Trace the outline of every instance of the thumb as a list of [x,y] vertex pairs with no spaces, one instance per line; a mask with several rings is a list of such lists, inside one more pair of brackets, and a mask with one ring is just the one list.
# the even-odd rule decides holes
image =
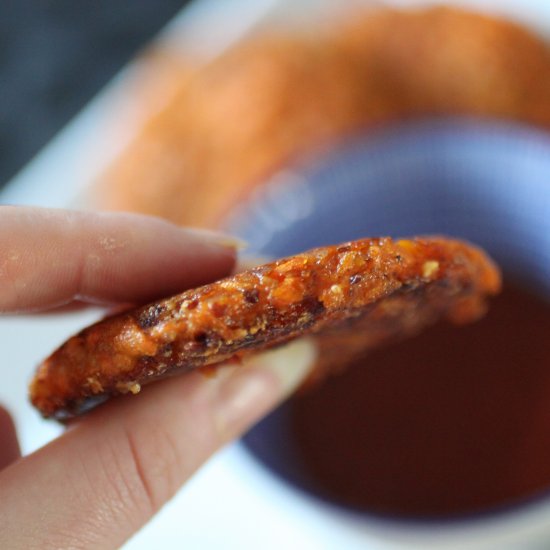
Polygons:
[[50,547],[117,548],[146,522],[215,451],[241,434],[293,391],[311,369],[315,355],[313,344],[307,340],[299,340],[279,349],[258,355],[238,366],[224,366],[211,378],[197,372],[156,383],[144,389],[142,395],[116,398],[72,427],[61,437],[35,453],[15,463],[0,473],[0,548],[42,548],[45,540]]

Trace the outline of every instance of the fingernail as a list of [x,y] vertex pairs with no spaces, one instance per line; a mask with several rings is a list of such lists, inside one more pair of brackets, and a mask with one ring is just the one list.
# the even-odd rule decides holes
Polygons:
[[312,368],[316,358],[316,348],[312,339],[306,338],[301,338],[279,348],[251,356],[244,361],[244,366],[250,368],[255,368],[264,369],[274,374],[280,385],[280,392],[281,398],[287,397],[300,385]]
[[192,228],[185,228],[185,232],[200,239],[209,243],[239,251],[247,248],[248,244],[247,242],[239,238],[224,233],[206,229]]
[[239,273],[246,270],[252,269],[261,265],[272,262],[273,258],[254,256],[245,256],[239,258],[237,263],[234,269],[234,274]]
[[221,440],[229,440],[241,434],[292,393],[306,377],[313,366],[317,352],[312,341],[307,339],[300,339],[277,349],[254,355],[244,360],[242,365],[219,369],[222,379],[216,400],[217,404],[214,419]]

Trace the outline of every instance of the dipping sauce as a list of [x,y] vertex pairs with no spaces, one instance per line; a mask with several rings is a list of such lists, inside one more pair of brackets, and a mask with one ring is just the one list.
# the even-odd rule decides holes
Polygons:
[[507,286],[502,294],[494,300],[486,317],[475,324],[457,327],[442,323],[414,338],[370,354],[358,364],[290,403],[291,440],[318,493],[335,502],[372,512],[391,516],[436,517],[467,514],[514,503],[550,489],[550,305],[517,287]]

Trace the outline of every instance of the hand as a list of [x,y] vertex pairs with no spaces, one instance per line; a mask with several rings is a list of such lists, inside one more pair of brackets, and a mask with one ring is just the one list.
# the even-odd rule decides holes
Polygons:
[[[291,392],[307,373],[314,353],[306,342],[299,342],[281,350],[257,356],[249,365],[224,367],[212,379],[195,372],[153,384],[138,396],[118,397],[74,423],[62,436],[27,457],[20,458],[14,427],[4,410],[0,412],[0,548],[117,548],[140,528],[215,451],[241,434]],[[155,218],[133,215],[81,213],[30,208],[0,207],[0,313],[50,309],[78,300],[105,304],[138,303],[227,276],[234,266],[235,249],[224,236],[182,229]]]

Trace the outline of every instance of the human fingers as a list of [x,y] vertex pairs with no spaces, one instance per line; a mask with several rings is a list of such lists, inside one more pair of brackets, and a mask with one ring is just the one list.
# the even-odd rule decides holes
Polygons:
[[19,458],[21,455],[14,423],[8,411],[0,406],[0,471]]
[[24,458],[0,473],[0,547],[33,549],[43,548],[46,541],[51,548],[117,548],[146,522],[215,451],[241,434],[291,392],[307,374],[316,355],[311,341],[301,340],[274,351],[259,355],[240,366],[222,366],[214,377],[206,377],[197,371],[147,386],[139,396],[116,398],[73,426],[60,438],[32,455]]
[[0,206],[0,313],[51,308],[77,299],[99,303],[142,302],[214,280],[228,274],[234,264],[237,241],[219,234],[180,228],[160,219],[134,214],[98,213],[36,208]]

